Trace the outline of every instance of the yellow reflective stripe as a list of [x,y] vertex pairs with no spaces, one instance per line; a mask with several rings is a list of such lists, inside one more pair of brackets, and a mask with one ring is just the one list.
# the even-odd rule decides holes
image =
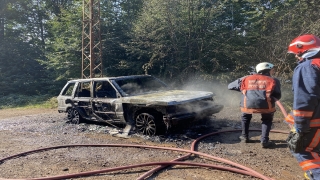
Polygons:
[[312,117],[313,113],[313,111],[305,111],[293,110],[293,114],[294,116],[305,117]]

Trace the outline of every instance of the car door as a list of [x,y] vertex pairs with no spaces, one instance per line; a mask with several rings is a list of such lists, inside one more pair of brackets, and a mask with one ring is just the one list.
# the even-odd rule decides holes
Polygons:
[[87,116],[89,116],[91,115],[87,113],[90,112],[92,97],[92,83],[90,79],[86,80],[79,81],[76,85],[76,88],[74,93],[74,97],[73,100],[76,106],[80,108],[85,112]]
[[72,105],[68,103],[68,104],[65,103],[66,99],[73,99],[73,95],[76,88],[76,81],[69,81],[62,89],[58,97],[57,96],[58,104],[58,111],[61,112],[67,112],[67,111]]
[[116,113],[116,109],[118,109],[119,104],[117,103],[118,101],[118,97],[117,92],[115,89],[107,79],[103,80],[94,80],[93,83],[93,97],[94,95],[93,102],[93,108],[95,113],[104,120],[118,121],[120,119],[118,118]]

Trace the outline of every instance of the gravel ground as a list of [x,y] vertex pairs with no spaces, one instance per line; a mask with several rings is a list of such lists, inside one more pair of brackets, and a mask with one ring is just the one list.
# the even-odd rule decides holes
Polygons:
[[[38,109],[20,110],[0,110],[0,159],[19,153],[46,147],[76,144],[134,144],[189,149],[192,142],[200,136],[217,131],[232,130],[240,130],[239,112],[238,108],[225,107],[223,111],[208,119],[197,123],[191,123],[164,136],[150,137],[134,134],[127,140],[110,135],[118,129],[97,123],[88,123],[76,125],[68,123],[65,114],[60,114],[55,110]],[[175,152],[167,150],[160,150],[141,148],[113,147],[76,147],[74,148],[63,148],[40,152],[0,162],[0,179],[25,179],[63,175],[142,163],[165,161],[169,161],[185,154],[180,152]],[[250,137],[255,143],[241,144],[239,139],[240,131],[217,134],[203,139],[197,146],[197,151],[205,153],[241,164],[274,179],[293,180],[303,180],[303,173],[297,162],[290,154],[285,142],[287,134],[271,133],[270,138],[275,144],[271,149],[262,149],[259,141],[261,132],[251,132]],[[168,180],[191,179],[203,180],[220,179],[236,180],[259,179],[250,176],[219,170],[179,165],[170,167],[152,175],[147,179],[164,179]],[[92,176],[76,178],[79,179],[117,179],[121,180],[136,179],[151,168],[149,167],[140,167],[134,169],[104,173]],[[227,166],[226,164],[196,156],[191,156],[186,162],[206,163]],[[289,131],[287,127],[280,118],[274,120],[273,130]],[[252,128],[260,128],[260,117],[254,114]]]

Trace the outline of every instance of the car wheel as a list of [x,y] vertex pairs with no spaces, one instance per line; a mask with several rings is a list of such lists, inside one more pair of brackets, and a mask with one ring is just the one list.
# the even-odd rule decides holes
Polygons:
[[82,122],[82,118],[79,112],[77,111],[79,110],[74,109],[72,110],[73,118],[70,120],[72,124],[78,124]]
[[69,121],[73,121],[72,120],[74,116],[73,111],[74,109],[73,108],[69,108],[67,111],[67,118]]
[[141,113],[137,115],[135,119],[135,124],[138,131],[139,132],[146,135],[151,136],[164,133],[166,131],[166,127],[162,120],[159,120],[158,117],[152,114],[146,113]]

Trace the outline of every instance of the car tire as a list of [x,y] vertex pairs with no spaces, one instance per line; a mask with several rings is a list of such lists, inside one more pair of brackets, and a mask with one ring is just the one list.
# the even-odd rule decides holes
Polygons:
[[83,120],[83,119],[78,110],[76,109],[72,109],[72,119],[69,121],[73,124],[80,124]]
[[141,113],[137,115],[135,119],[135,125],[138,132],[143,134],[145,135],[152,136],[156,135],[163,134],[165,133],[167,129],[166,126],[160,117],[161,116],[156,116],[156,113]]
[[67,111],[67,117],[68,121],[70,121],[71,122],[74,117],[73,111],[74,109],[73,108],[69,108]]

